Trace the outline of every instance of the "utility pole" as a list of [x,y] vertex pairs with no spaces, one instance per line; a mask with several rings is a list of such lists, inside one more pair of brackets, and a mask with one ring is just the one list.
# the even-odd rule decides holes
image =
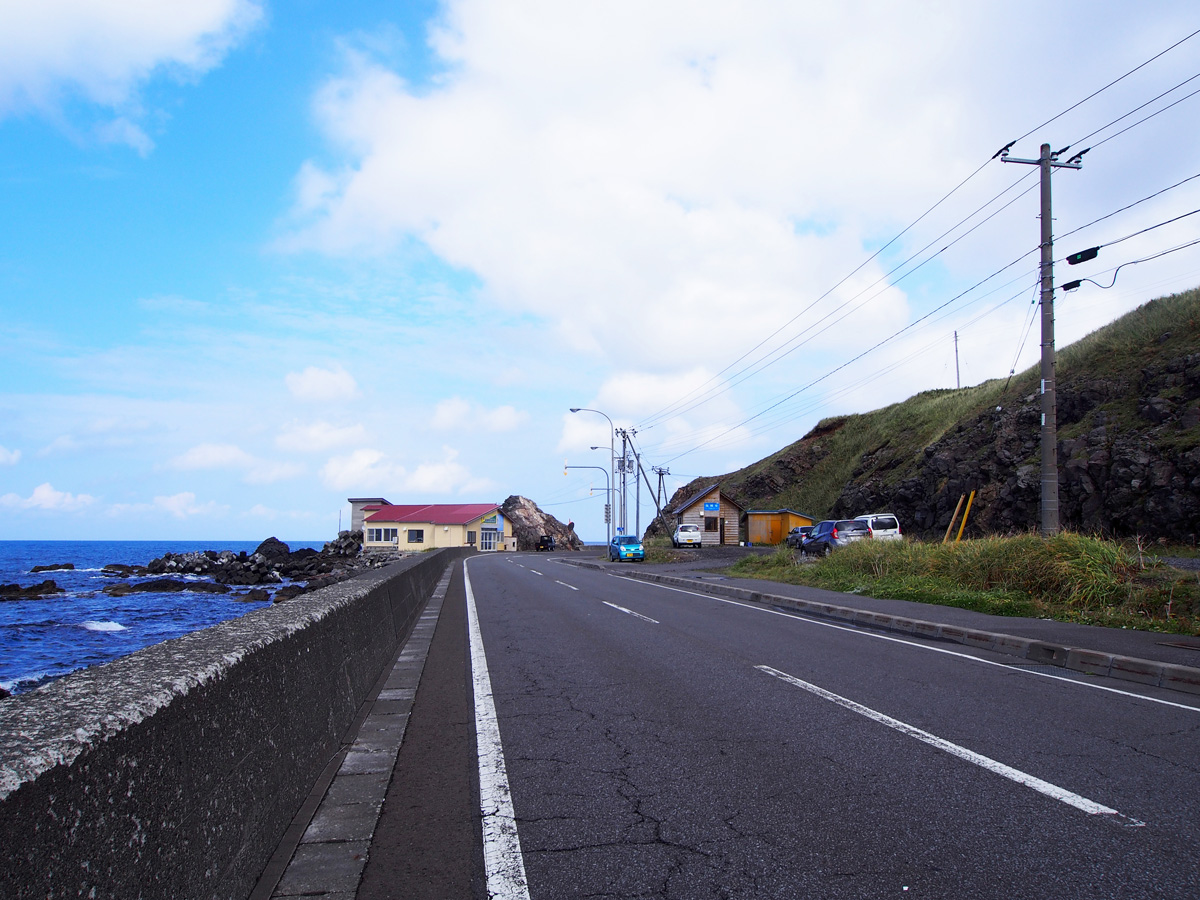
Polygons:
[[669,468],[665,467],[652,467],[652,471],[658,476],[658,481],[657,490],[655,494],[655,503],[661,522],[662,527],[666,529],[668,524],[662,511],[663,504],[666,502],[664,477],[670,474]]
[[1041,436],[1041,517],[1040,530],[1043,536],[1052,536],[1060,531],[1056,423],[1055,354],[1053,300],[1053,246],[1051,178],[1053,168],[1081,169],[1081,158],[1087,150],[1078,153],[1065,163],[1058,162],[1056,158],[1068,148],[1052,153],[1049,144],[1042,144],[1039,159],[1018,159],[1008,156],[1011,143],[996,154],[1005,162],[1038,165],[1040,169],[1041,221],[1041,407],[1042,413]]
[[619,523],[622,534],[627,534],[627,472],[628,468],[627,461],[627,448],[628,434],[623,428],[618,430],[622,440],[622,452],[619,463],[620,475],[620,506]]
[[959,364],[958,337],[956,329],[954,335],[955,358],[956,364],[956,387],[961,390],[961,382]]

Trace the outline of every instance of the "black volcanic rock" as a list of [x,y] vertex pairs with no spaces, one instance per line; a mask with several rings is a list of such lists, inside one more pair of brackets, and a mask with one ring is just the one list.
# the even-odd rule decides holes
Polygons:
[[51,595],[66,592],[52,580],[45,580],[39,584],[23,587],[17,584],[6,584],[0,585],[0,599],[8,600],[31,599],[38,599]]
[[57,571],[74,570],[76,566],[72,563],[61,563],[57,564],[41,565],[33,566],[30,571],[32,574],[51,571]]

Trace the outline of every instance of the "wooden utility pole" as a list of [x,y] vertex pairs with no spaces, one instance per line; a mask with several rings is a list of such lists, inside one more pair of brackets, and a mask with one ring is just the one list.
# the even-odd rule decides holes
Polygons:
[[1057,158],[1065,149],[1052,154],[1049,144],[1042,144],[1040,156],[1037,160],[1010,158],[1007,147],[998,154],[1003,162],[1039,165],[1041,178],[1041,293],[1041,412],[1041,511],[1040,532],[1047,537],[1059,532],[1059,490],[1057,456],[1054,320],[1053,303],[1053,240],[1051,188],[1051,175],[1054,168],[1081,168],[1080,158],[1086,150],[1074,156],[1066,163],[1057,162]]

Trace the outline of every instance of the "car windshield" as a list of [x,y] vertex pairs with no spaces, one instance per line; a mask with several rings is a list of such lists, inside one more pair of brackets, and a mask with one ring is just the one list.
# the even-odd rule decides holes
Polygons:
[[616,543],[624,545],[635,545],[641,542],[638,538],[630,536],[619,536],[613,540]]
[[690,532],[699,531],[699,525],[683,525],[678,529],[681,531],[685,531]]

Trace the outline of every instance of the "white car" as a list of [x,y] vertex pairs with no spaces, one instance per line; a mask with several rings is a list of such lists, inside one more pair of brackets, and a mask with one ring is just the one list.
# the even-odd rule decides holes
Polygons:
[[900,525],[896,516],[889,513],[874,513],[854,517],[858,520],[866,521],[871,529],[874,539],[891,540],[900,540],[902,537]]
[[680,548],[685,546],[698,547],[702,546],[702,536],[699,525],[694,524],[681,524],[676,529],[672,538],[673,547]]

